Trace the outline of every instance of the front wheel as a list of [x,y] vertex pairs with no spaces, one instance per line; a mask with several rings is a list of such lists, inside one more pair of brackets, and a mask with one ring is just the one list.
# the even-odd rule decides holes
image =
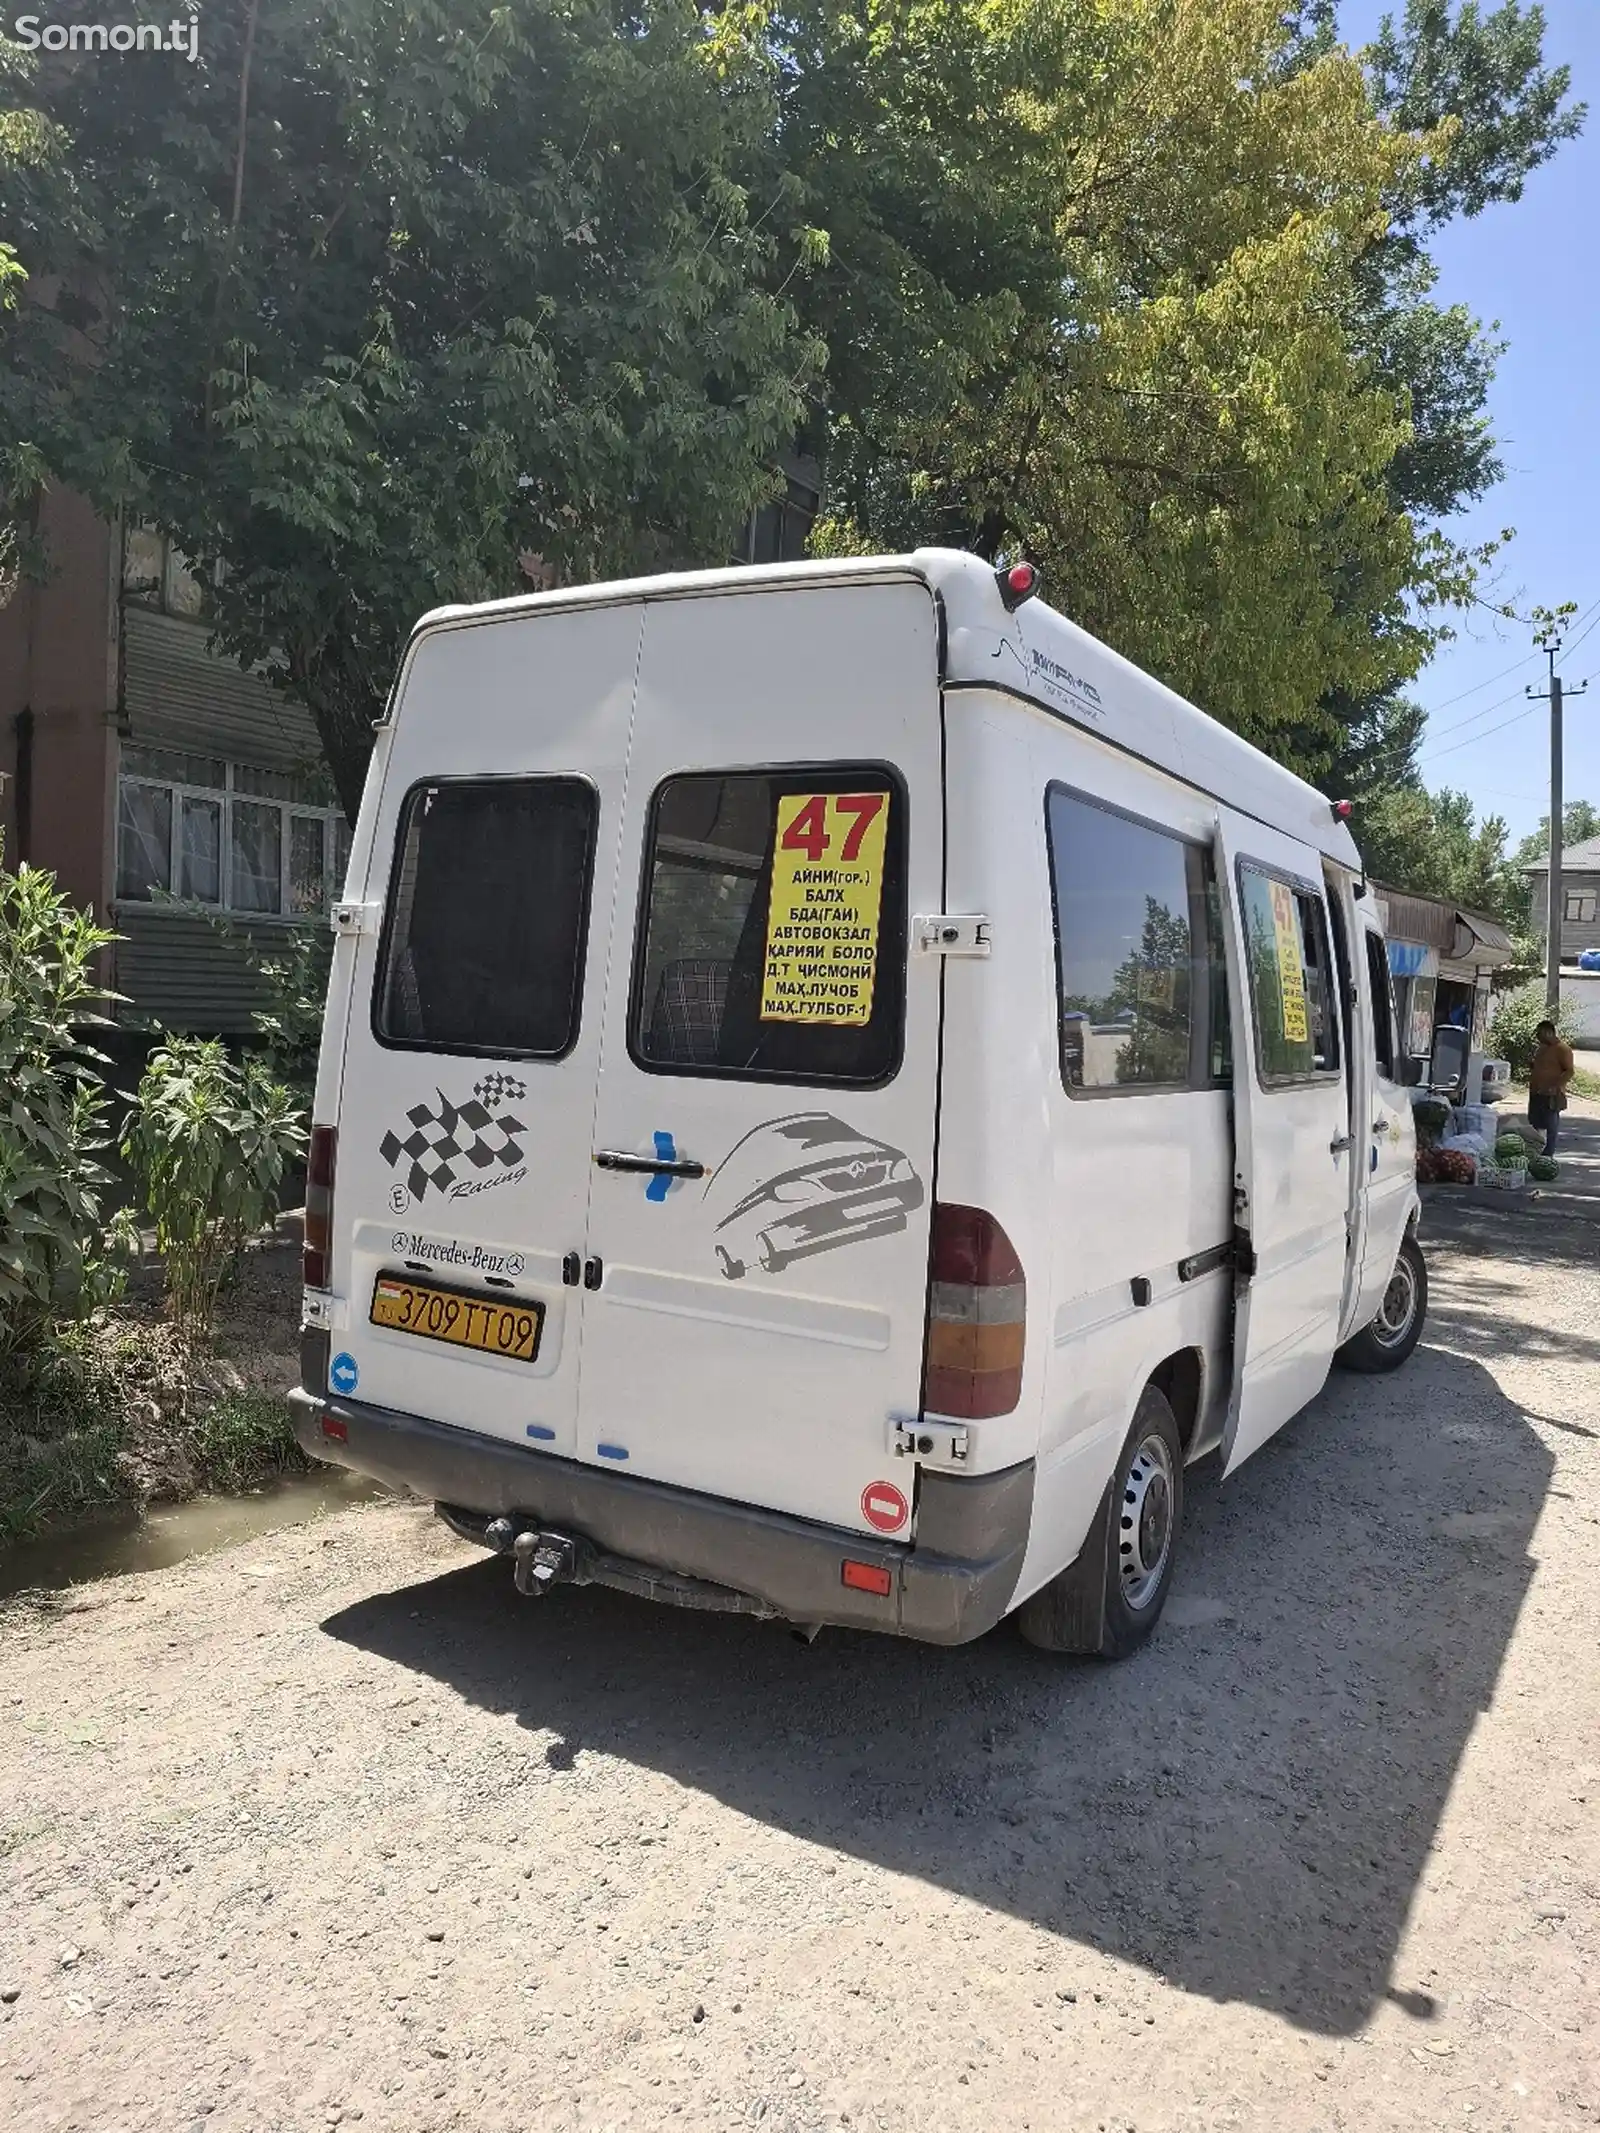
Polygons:
[[1426,1315],[1428,1292],[1426,1263],[1414,1235],[1406,1234],[1377,1313],[1373,1320],[1336,1352],[1336,1360],[1344,1367],[1367,1375],[1393,1371],[1408,1359],[1419,1341]]
[[1163,1609],[1172,1580],[1183,1507],[1183,1449],[1172,1407],[1159,1388],[1146,1385],[1111,1482],[1079,1559],[1018,1609],[1017,1622],[1024,1639],[1044,1650],[1088,1652],[1113,1660],[1129,1656],[1152,1634]]

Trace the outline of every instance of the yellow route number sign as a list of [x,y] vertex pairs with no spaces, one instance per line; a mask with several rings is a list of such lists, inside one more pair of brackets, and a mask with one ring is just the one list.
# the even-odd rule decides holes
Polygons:
[[1289,887],[1275,880],[1270,882],[1280,984],[1283,1035],[1290,1042],[1302,1044],[1310,1041],[1304,972],[1294,894]]
[[760,1016],[762,1020],[846,1026],[867,1024],[871,1015],[879,941],[884,862],[891,794],[879,791],[866,793],[790,794],[778,800]]

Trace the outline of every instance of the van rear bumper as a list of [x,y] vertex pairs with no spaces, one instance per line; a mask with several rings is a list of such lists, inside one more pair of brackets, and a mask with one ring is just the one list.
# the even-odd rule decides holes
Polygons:
[[[410,1490],[444,1508],[484,1517],[505,1514],[585,1540],[605,1557],[723,1588],[796,1623],[863,1627],[942,1644],[966,1643],[993,1628],[1010,1606],[1026,1548],[1032,1507],[1033,1462],[967,1478],[924,1470],[919,1478],[917,1541],[907,1546],[540,1453],[497,1438],[363,1403],[300,1390],[289,1394],[297,1438],[308,1455]],[[886,1597],[843,1585],[844,1559],[886,1567],[894,1580]],[[343,1430],[342,1438],[325,1434],[324,1417]]]

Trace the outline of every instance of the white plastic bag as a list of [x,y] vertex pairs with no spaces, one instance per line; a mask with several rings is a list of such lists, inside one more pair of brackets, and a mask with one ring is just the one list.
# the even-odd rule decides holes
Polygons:
[[1479,1104],[1456,1106],[1452,1114],[1452,1130],[1460,1135],[1482,1137],[1491,1146],[1498,1126],[1493,1106]]
[[1492,1141],[1480,1132],[1459,1132],[1443,1134],[1439,1144],[1441,1148],[1462,1152],[1480,1161],[1492,1155],[1493,1149]]

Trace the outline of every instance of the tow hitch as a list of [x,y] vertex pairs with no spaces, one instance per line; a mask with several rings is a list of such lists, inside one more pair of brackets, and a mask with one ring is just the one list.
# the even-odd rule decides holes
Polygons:
[[514,1580],[517,1591],[524,1596],[542,1597],[554,1584],[576,1580],[578,1573],[578,1548],[573,1538],[553,1532],[528,1530],[516,1531],[510,1521],[502,1518],[490,1521],[483,1538],[500,1553],[510,1553],[514,1560]]

